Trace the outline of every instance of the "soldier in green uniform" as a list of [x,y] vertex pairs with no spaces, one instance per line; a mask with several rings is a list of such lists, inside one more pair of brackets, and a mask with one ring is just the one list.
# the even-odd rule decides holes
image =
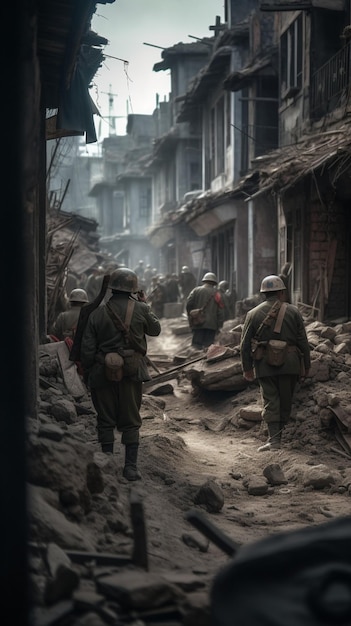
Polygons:
[[202,279],[202,285],[192,289],[187,298],[186,303],[186,310],[189,319],[189,323],[191,323],[189,315],[191,310],[200,308],[204,308],[204,322],[200,325],[196,327],[192,327],[192,346],[200,351],[214,343],[216,335],[223,325],[224,321],[224,304],[220,293],[217,289],[218,281],[216,275],[212,272],[206,272]]
[[[281,445],[281,434],[290,417],[294,390],[299,379],[303,378],[308,375],[310,364],[310,350],[307,338],[303,319],[297,307],[292,304],[286,303],[286,287],[281,278],[275,275],[269,275],[262,280],[260,292],[265,295],[265,300],[247,313],[244,324],[240,346],[243,375],[247,381],[253,381],[256,375],[259,384],[263,403],[262,417],[267,425],[269,436],[267,443],[257,449],[263,451],[279,449]],[[273,306],[279,309],[280,303],[284,303],[285,312],[281,324],[280,333],[274,332],[275,320],[269,325],[263,325],[259,340],[263,344],[261,354],[254,353],[252,341],[256,336],[258,330]],[[266,344],[271,339],[276,339],[287,343],[285,362],[279,366],[269,364]]]
[[[140,411],[142,396],[142,383],[147,369],[145,363],[143,368],[142,356],[146,355],[147,347],[146,335],[157,336],[162,332],[160,322],[146,303],[144,293],[138,294],[138,280],[134,271],[128,268],[120,268],[111,273],[109,285],[113,294],[107,303],[96,308],[89,316],[82,338],[80,355],[86,381],[91,391],[92,400],[97,413],[97,425],[98,439],[104,453],[113,453],[114,441],[114,427],[121,433],[121,441],[125,446],[125,461],[123,476],[128,480],[133,481],[141,478],[137,468],[137,460],[141,422]],[[108,352],[122,355],[126,366],[127,360],[126,354],[134,353],[141,358],[135,372],[129,372],[125,367],[123,378],[115,381],[109,380],[106,375],[105,356]],[[120,319],[125,324],[128,310],[132,311],[129,324],[130,334],[126,334],[115,326],[114,319]]]
[[75,332],[80,314],[81,307],[89,301],[86,291],[79,288],[74,288],[69,295],[69,300],[70,308],[66,311],[61,312],[56,319],[53,330],[53,333],[61,342],[67,338],[74,339]]

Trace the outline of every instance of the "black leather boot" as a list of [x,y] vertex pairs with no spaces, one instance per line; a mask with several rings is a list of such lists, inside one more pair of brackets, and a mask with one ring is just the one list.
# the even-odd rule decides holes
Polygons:
[[101,446],[102,452],[106,453],[107,454],[113,454],[114,448],[114,444],[112,443],[102,443]]
[[267,443],[259,447],[257,451],[265,451],[276,450],[281,448],[281,431],[280,422],[271,422],[267,424],[269,436]]
[[137,460],[139,443],[134,443],[125,446],[125,463],[123,471],[123,475],[127,480],[131,481],[135,481],[141,479],[141,475],[137,469]]

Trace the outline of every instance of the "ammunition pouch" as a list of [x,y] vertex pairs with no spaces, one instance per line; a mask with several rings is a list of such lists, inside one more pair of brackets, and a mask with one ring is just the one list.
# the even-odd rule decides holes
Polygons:
[[252,356],[255,361],[261,361],[265,354],[265,350],[267,342],[265,341],[258,341],[257,339],[253,338],[251,341],[251,352]]

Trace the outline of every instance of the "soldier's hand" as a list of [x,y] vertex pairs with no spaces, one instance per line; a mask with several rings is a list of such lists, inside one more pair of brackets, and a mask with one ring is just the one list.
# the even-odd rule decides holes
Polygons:
[[137,293],[137,297],[138,301],[142,302],[146,302],[147,300],[146,294],[145,294],[144,290],[139,290]]

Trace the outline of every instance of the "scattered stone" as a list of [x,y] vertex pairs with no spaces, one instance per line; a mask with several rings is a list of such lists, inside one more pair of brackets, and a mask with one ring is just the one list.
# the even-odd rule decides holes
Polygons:
[[263,474],[270,484],[274,486],[274,485],[287,484],[288,482],[279,464],[273,463],[264,468]]
[[246,488],[249,495],[259,496],[267,494],[269,485],[267,481],[264,477],[258,476],[252,476],[243,482]]
[[194,504],[200,504],[205,505],[207,511],[212,513],[219,512],[223,508],[224,502],[224,497],[223,492],[221,488],[216,482],[212,480],[208,480],[205,484],[201,486],[196,495],[194,499]]

